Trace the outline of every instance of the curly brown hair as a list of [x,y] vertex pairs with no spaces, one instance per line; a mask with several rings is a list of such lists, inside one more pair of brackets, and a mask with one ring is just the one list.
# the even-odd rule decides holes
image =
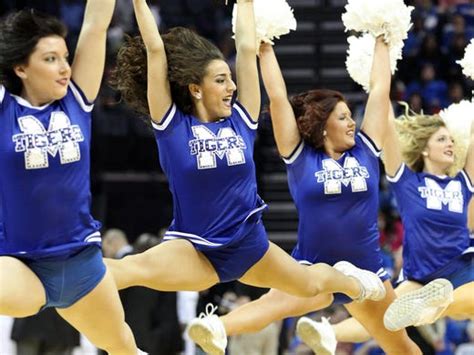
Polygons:
[[305,142],[317,149],[321,149],[324,145],[324,130],[328,119],[331,113],[339,102],[346,102],[345,98],[340,92],[326,89],[312,90],[298,94],[290,98],[290,103],[294,112],[300,134]]
[[[188,87],[189,84],[200,84],[205,75],[209,63],[214,60],[224,60],[224,56],[216,46],[206,39],[191,30],[181,27],[175,27],[162,36],[166,52],[168,67],[168,79],[170,83],[172,99],[180,110],[188,114],[192,113],[193,104]],[[129,37],[119,50],[117,57],[117,65],[112,74],[111,84],[120,92],[125,102],[136,111],[149,116],[149,109],[147,99],[147,58],[145,46],[141,37]]]

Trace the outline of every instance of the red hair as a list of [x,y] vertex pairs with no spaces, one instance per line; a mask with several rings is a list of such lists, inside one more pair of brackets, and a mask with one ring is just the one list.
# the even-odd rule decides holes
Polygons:
[[317,149],[323,148],[324,143],[324,137],[323,133],[328,119],[331,113],[339,102],[347,102],[341,92],[325,89],[319,90],[311,90],[294,96],[290,98],[290,103],[293,109],[301,137],[310,145]]

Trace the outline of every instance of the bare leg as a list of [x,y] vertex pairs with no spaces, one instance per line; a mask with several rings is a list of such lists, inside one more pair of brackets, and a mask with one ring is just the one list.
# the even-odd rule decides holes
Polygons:
[[[349,318],[339,323],[333,325],[333,329],[336,335],[337,341],[354,343],[357,342],[364,342],[370,339],[371,337],[367,330],[354,318]],[[411,291],[418,289],[423,286],[414,282],[407,281],[400,284],[394,291],[397,296],[405,293]]]
[[302,298],[290,295],[275,289],[271,289],[270,291],[258,299],[239,307],[221,318],[228,336],[259,331],[275,321],[283,319],[292,316],[299,316],[328,306],[332,303],[333,297],[331,294],[323,294],[310,298]]
[[442,316],[448,316],[452,318],[460,320],[469,319],[474,319],[474,302],[473,298],[474,290],[474,282],[470,282],[454,290],[453,298],[454,298],[453,302],[451,303],[445,311]]
[[129,327],[125,322],[124,313],[116,287],[109,272],[107,272],[103,280],[92,291],[69,308],[57,310],[60,315],[80,332],[84,334],[93,344],[113,355],[119,354],[128,355],[137,355],[137,350],[133,335]]
[[26,317],[37,313],[46,302],[46,296],[44,288],[38,277],[22,262],[16,258],[3,256],[0,259],[0,314],[15,317]]
[[219,282],[219,278],[211,263],[203,254],[196,250],[192,244],[185,240],[175,240],[164,242],[142,253],[128,256],[122,259],[117,260],[111,259],[103,259],[112,274],[119,290],[133,286],[142,286],[163,291],[197,291],[206,289]]
[[353,278],[348,277],[326,264],[317,264],[307,267],[300,265],[284,251],[272,243],[270,243],[270,247],[266,254],[240,279],[241,282],[258,287],[268,287],[278,289],[286,293],[301,297],[310,297],[318,295],[320,293],[334,293],[338,292],[343,293],[354,299],[360,295],[361,289],[359,282]]
[[367,330],[388,355],[411,354],[422,354],[417,346],[408,336],[405,330],[394,332],[387,330],[384,325],[383,320],[384,314],[387,308],[393,301],[396,297],[395,293],[389,281],[385,281],[385,285],[387,292],[386,297],[382,300],[377,302],[371,301],[367,301],[360,303],[353,302],[345,306],[352,316],[358,320]]

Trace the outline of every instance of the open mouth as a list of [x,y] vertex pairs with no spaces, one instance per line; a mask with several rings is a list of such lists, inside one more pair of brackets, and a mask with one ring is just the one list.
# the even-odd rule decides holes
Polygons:
[[232,99],[232,97],[228,97],[228,98],[223,99],[224,104],[228,107],[231,107]]

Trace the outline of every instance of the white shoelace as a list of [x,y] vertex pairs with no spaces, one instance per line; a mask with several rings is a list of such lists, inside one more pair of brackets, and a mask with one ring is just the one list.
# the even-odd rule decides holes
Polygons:
[[218,307],[213,305],[212,303],[208,303],[206,306],[205,311],[200,313],[199,317],[200,319],[214,315],[218,308]]

